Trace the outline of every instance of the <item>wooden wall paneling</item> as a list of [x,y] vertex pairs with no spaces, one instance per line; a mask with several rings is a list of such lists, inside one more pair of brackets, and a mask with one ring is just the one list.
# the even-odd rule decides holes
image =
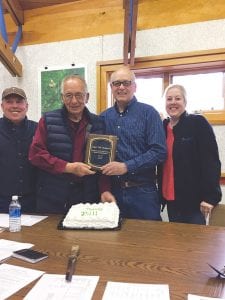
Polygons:
[[0,37],[0,60],[7,69],[11,74],[13,76],[22,76],[22,66],[18,59],[17,58],[12,52],[8,44]]
[[123,59],[124,65],[128,65],[128,60],[130,49],[130,7],[129,0],[125,0],[123,1],[124,15],[124,35],[123,52]]
[[[20,45],[36,44],[61,41],[107,34],[123,33],[124,17],[123,4],[123,0],[85,0],[69,2],[63,4],[39,8],[25,11],[24,16],[25,23],[23,29],[23,38]],[[198,22],[221,19],[225,19],[225,7],[224,0],[211,0],[207,1],[197,0],[183,0],[171,1],[159,0],[155,1],[145,0],[139,0],[138,7],[138,11],[137,30],[142,30]],[[14,36],[16,30],[14,24],[8,20],[7,26],[9,35]]]
[[135,57],[136,39],[137,22],[138,12],[138,0],[133,0],[132,5],[132,13],[131,20],[132,26],[131,30],[130,45],[130,65],[132,66],[134,65]]
[[[8,37],[7,26],[5,26],[5,16],[3,12],[2,6],[3,2],[0,3],[1,7],[1,22],[2,30],[2,35],[0,38],[0,60],[2,63],[11,74],[13,76],[22,76],[22,66],[21,64],[11,49],[10,45],[8,43]],[[15,24],[18,24],[18,26],[21,26],[19,16],[17,19],[17,14],[20,14],[21,10],[19,10],[19,5],[17,1],[17,0],[14,1],[14,3],[11,3],[10,0],[4,0],[5,5],[7,5],[9,11],[13,21],[15,21]],[[16,43],[18,39],[19,34],[16,34]],[[16,48],[13,45],[13,49]]]
[[216,125],[224,125],[225,123],[225,110],[221,110],[215,111],[217,110],[213,111],[214,110],[210,111],[204,111],[203,110],[202,115],[204,115],[206,119],[211,123],[209,124]]
[[[101,95],[101,90],[100,92],[101,86],[101,84],[105,84],[101,82],[101,70],[100,66],[97,66],[96,69],[96,92],[97,98],[96,102],[97,106],[97,111],[101,111],[101,105],[102,101],[97,97],[100,95]],[[106,94],[105,97],[107,100]]]
[[157,0],[153,1],[147,0],[139,0],[140,3],[138,9],[138,30],[157,28],[161,27],[174,26],[182,24],[186,24],[190,23],[201,22],[212,20],[223,19],[225,18],[225,5],[224,0],[217,0],[219,1],[209,0],[205,1],[201,0],[166,0]]
[[7,9],[11,16],[14,22],[17,26],[24,24],[24,14],[21,6],[18,0],[3,0],[3,4]]
[[[91,1],[83,1],[69,2],[65,4],[46,7],[30,10],[24,12],[25,19],[25,23],[23,27],[23,37],[21,41],[21,45],[26,45],[46,43],[84,38],[101,35],[119,33],[123,32],[123,19],[124,17],[122,4],[121,0],[93,0]],[[15,27],[9,19],[7,26],[10,40],[15,33]]]
[[123,55],[124,65],[128,65],[133,66],[134,64],[135,55],[136,39],[137,16],[138,6],[138,0],[124,0],[124,6],[123,4],[124,10],[124,38]]
[[[25,10],[35,9],[47,6],[62,4],[64,4],[68,2],[82,1],[84,0],[19,0],[20,3],[24,11]],[[11,0],[13,1],[15,0]]]

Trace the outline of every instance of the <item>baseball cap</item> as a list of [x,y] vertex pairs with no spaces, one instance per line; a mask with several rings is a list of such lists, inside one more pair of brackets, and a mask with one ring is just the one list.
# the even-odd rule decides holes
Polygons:
[[7,88],[3,91],[2,96],[2,100],[8,96],[11,95],[17,95],[25,99],[27,99],[26,95],[23,89],[21,89],[17,87],[9,87],[11,88]]

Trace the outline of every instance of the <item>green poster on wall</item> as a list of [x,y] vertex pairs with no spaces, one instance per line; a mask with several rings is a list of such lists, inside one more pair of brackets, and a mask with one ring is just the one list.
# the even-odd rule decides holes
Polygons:
[[85,78],[86,74],[84,66],[73,66],[69,68],[57,68],[51,69],[47,67],[43,68],[45,69],[41,71],[41,76],[40,80],[41,84],[40,90],[41,89],[41,114],[42,116],[45,112],[54,110],[59,108],[62,107],[61,96],[61,82],[65,76],[72,74],[78,75],[84,78]]

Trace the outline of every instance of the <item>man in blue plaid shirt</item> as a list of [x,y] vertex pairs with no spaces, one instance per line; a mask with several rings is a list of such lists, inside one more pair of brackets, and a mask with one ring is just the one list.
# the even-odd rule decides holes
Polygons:
[[102,167],[102,173],[111,176],[113,193],[116,198],[122,217],[129,218],[155,220],[161,220],[160,211],[160,203],[156,183],[156,165],[163,162],[166,158],[167,153],[166,148],[165,135],[163,130],[162,123],[159,113],[150,105],[138,102],[134,94],[136,91],[135,74],[127,67],[123,67],[111,74],[110,84],[115,101],[114,106],[104,111],[101,115],[104,119],[106,126],[106,134],[116,135],[118,139],[116,155],[116,160],[107,164]]

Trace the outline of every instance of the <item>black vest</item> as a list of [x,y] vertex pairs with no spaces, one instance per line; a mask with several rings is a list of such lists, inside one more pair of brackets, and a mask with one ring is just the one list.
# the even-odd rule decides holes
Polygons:
[[[72,204],[83,202],[99,202],[100,196],[98,186],[99,174],[87,176],[81,178],[75,179],[74,175],[70,174],[63,174],[55,175],[41,170],[40,169],[38,179],[37,208],[39,212],[46,213],[65,213]],[[50,154],[69,162],[72,162],[73,144],[74,144],[68,127],[67,116],[67,112],[64,108],[50,112],[44,114],[47,131],[47,147]],[[104,124],[100,117],[90,113],[86,107],[84,112],[87,116],[89,123],[86,130],[89,130],[90,133],[97,133],[101,134],[104,133]]]
[[[28,159],[28,155],[29,147],[32,141],[37,125],[37,123],[26,118],[18,125],[13,124],[11,121],[4,117],[0,119],[0,211],[6,211],[8,208],[8,202],[11,198],[12,195],[17,195],[22,196],[18,199],[22,202],[22,210],[27,211],[27,204],[32,207],[36,204],[30,202],[34,201],[36,174],[36,168],[32,166]],[[29,194],[29,198],[30,203],[23,203],[23,197]]]

